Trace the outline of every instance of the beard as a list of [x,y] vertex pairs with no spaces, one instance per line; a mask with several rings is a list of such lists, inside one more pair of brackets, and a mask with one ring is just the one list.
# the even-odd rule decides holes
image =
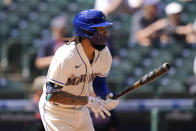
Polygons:
[[93,47],[94,48],[98,50],[99,51],[103,50],[106,46],[106,44],[104,45],[100,45],[94,44],[92,41],[91,44]]
[[91,44],[93,47],[94,48],[100,51],[104,49],[106,46],[107,41],[107,37],[97,32],[96,33],[95,32],[91,38],[89,38],[89,39],[91,43]]

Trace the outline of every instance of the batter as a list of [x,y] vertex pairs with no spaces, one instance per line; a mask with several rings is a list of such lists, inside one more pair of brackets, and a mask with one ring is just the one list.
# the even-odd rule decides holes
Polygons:
[[[94,113],[97,118],[100,115],[103,119],[104,118],[111,115],[109,111],[115,108],[118,104],[120,100],[113,100],[108,97],[109,91],[106,84],[106,77],[111,67],[112,59],[109,49],[106,47],[107,33],[106,27],[111,25],[112,23],[106,20],[105,15],[100,11],[94,9],[90,9],[81,12],[76,15],[73,22],[74,26],[75,36],[68,40],[70,41],[64,45],[57,50],[53,58],[48,71],[47,78],[46,82],[43,88],[43,93],[40,99],[39,107],[42,121],[46,131],[94,131],[94,129],[88,108]],[[97,96],[97,97],[90,96],[92,85]]]

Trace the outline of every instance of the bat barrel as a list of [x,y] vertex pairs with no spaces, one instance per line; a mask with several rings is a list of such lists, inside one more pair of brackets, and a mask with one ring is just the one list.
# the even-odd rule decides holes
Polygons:
[[157,68],[150,72],[144,76],[142,78],[139,82],[140,87],[141,86],[154,80],[154,79],[158,79],[157,78],[170,70],[170,65],[167,63],[165,63],[163,64]]
[[151,82],[156,79],[160,76],[164,74],[170,70],[170,64],[166,63],[163,64],[157,68],[147,74],[140,79],[142,80],[139,80],[132,85],[128,88],[116,96],[116,97],[113,99],[118,98],[137,88],[142,86],[143,85],[144,85]]

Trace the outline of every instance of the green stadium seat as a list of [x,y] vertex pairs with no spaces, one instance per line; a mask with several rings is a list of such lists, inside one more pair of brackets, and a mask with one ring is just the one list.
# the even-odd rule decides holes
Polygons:
[[149,99],[154,97],[155,93],[155,89],[153,84],[148,84],[150,85],[146,85],[134,90],[134,91],[129,94],[128,94],[123,98],[126,99]]
[[22,44],[21,44],[19,39],[9,38],[8,40],[4,41],[4,42],[1,46],[0,52],[1,54],[1,66],[3,69],[3,71],[16,73],[20,71],[20,63],[21,55],[23,48]]
[[0,0],[0,10],[4,8],[5,6],[5,4],[3,0]]
[[188,95],[186,88],[183,83],[183,82],[175,78],[175,76],[172,78],[168,78],[169,80],[169,84],[164,86],[159,86],[157,90],[157,93],[160,98],[182,98],[187,97],[187,93]]
[[69,2],[69,0],[55,0],[56,7],[57,5],[58,7],[59,8],[64,9],[67,5]]
[[21,73],[24,79],[25,78],[27,80],[32,79],[33,77],[33,70],[31,69],[34,69],[34,58],[37,52],[37,48],[29,47],[31,48],[29,48],[25,51],[23,53],[21,61],[22,69],[22,73]]
[[[112,66],[111,71],[110,69],[109,77],[107,77],[107,81],[109,85],[109,86],[113,88],[117,91],[121,90],[124,86],[126,78],[126,75],[123,73],[126,73],[122,71],[121,65],[115,65],[117,66]],[[127,68],[126,66],[125,68]]]
[[12,27],[17,26],[18,23],[20,18],[18,17],[16,12],[10,12],[8,13],[7,14],[7,23],[10,24],[8,25]]
[[142,56],[148,56],[150,53],[151,47],[147,46],[146,47],[142,46],[137,46],[136,49]]
[[80,8],[78,9],[81,9],[77,11],[80,11],[86,9],[90,9],[94,8],[94,1],[90,0],[77,0],[76,3]]
[[1,58],[0,60],[1,60],[0,64],[1,62],[1,67],[4,71],[7,70],[8,70],[9,66],[8,67],[9,61],[8,57],[9,55],[9,50],[10,46],[14,43],[14,40],[10,39],[11,40],[3,41],[5,42],[1,44],[1,49],[0,47],[1,52],[0,50],[1,56],[0,54]]
[[23,29],[19,30],[19,37],[18,37],[20,41],[19,45],[20,44],[24,46],[24,47],[30,45],[31,45],[33,38],[32,34],[31,33],[31,29],[30,31],[27,27],[26,29]]
[[0,40],[4,40],[3,39],[5,40],[5,38],[8,34],[10,30],[10,27],[8,23],[4,22],[0,22]]
[[26,3],[20,3],[19,5],[18,3],[16,10],[18,15],[17,16],[21,17],[19,18],[24,18],[28,16],[28,14],[31,10],[28,6],[28,4]]
[[26,93],[24,88],[23,87],[23,83],[21,82],[8,80],[4,78],[0,78],[0,99],[25,99],[23,98],[27,97],[27,93]]
[[184,47],[180,44],[178,43],[171,43],[167,45],[166,44],[165,50],[171,53],[175,56],[180,54],[182,51]]
[[142,56],[140,52],[136,49],[132,48],[134,49],[131,48],[127,50],[129,51],[128,52],[127,59],[129,59],[129,61],[135,64],[135,65],[140,63],[142,60]]
[[28,3],[29,6],[31,6],[31,8],[37,7],[39,5],[40,1],[41,0],[33,0],[25,2]]
[[166,53],[162,54],[160,54],[159,57],[153,58],[152,61],[152,67],[155,68],[163,64],[164,63],[168,63],[172,64],[173,63],[173,59],[172,55],[170,55]]
[[52,17],[51,16],[48,12],[39,12],[38,15],[38,23],[43,27],[48,27],[50,23]]
[[55,5],[51,5],[51,7],[49,4],[49,10],[47,11],[49,15],[50,13],[51,16],[55,16],[60,14],[61,10]]
[[33,37],[39,36],[41,32],[42,28],[43,29],[41,25],[41,23],[40,25],[38,21],[38,23],[34,22],[30,22],[29,25],[28,29],[29,33],[29,35],[31,35]]

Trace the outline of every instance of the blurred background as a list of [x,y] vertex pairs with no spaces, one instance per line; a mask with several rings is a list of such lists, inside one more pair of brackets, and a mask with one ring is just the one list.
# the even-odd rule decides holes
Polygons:
[[120,92],[126,88],[144,75],[165,62],[170,63],[171,67],[170,72],[155,81],[144,86],[121,98],[119,105],[112,113],[112,117],[105,120],[101,119],[93,119],[94,124],[96,131],[127,131],[131,130],[144,131],[196,131],[196,45],[196,0],[30,0],[0,0],[0,131],[42,131],[43,127],[41,122],[37,105],[47,70],[53,54],[64,42],[62,38],[73,36],[73,28],[72,21],[74,16],[82,10],[94,8],[101,10],[105,13],[109,20],[114,23],[108,30],[108,46],[111,52],[113,59],[111,70],[107,80],[110,91]]

